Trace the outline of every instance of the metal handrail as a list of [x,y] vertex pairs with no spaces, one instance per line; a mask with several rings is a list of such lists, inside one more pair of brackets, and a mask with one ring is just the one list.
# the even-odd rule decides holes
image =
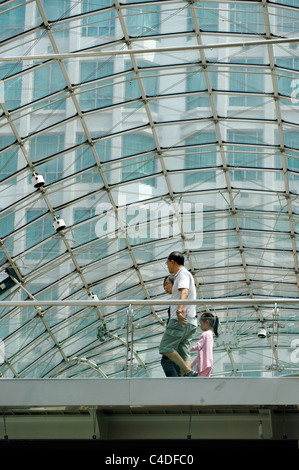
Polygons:
[[[34,307],[43,306],[96,306],[119,305],[168,305],[177,305],[179,300],[169,299],[163,299],[138,300],[134,299],[112,300],[66,300],[30,300],[18,301],[6,300],[0,301],[0,307],[9,306],[36,306]],[[275,304],[280,305],[295,304],[299,304],[299,298],[280,298],[274,297],[272,298],[225,298],[184,300],[184,305],[223,305],[221,306],[237,304],[241,305],[264,304]]]
[[[59,306],[84,306],[97,307],[111,305],[115,305],[128,306],[127,315],[127,328],[126,349],[126,358],[125,366],[126,376],[132,377],[132,365],[135,353],[134,348],[134,316],[133,305],[142,305],[147,306],[159,305],[166,306],[178,304],[178,299],[133,299],[113,300],[109,299],[103,300],[73,300],[69,299],[59,300],[34,300],[30,299],[17,301],[9,300],[0,301],[0,307],[25,307],[32,306],[41,310],[41,307],[50,306],[50,307]],[[203,305],[220,305],[223,307],[236,304],[241,305],[273,305],[275,313],[278,305],[299,304],[299,298],[282,298],[278,297],[268,298],[240,298],[235,298],[200,299],[188,300],[184,300],[184,304]],[[278,365],[278,360],[277,356],[276,345],[272,346],[273,354],[274,364]],[[99,368],[99,374],[104,375]],[[83,358],[86,363],[87,361],[85,358]],[[139,359],[137,354],[137,359]]]

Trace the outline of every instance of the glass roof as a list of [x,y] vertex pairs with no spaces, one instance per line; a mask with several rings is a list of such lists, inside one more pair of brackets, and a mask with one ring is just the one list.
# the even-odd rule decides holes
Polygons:
[[[298,52],[299,0],[199,1],[26,0],[0,1],[0,189],[1,301],[87,301],[94,299],[109,301],[106,305],[46,305],[42,307],[2,304],[0,313],[1,371],[5,377],[121,377],[129,374],[135,377],[163,377],[158,348],[167,316],[167,304],[134,304],[132,314],[126,300],[169,300],[163,289],[167,255],[175,249],[184,252],[187,267],[193,273],[199,299],[240,299],[239,303],[198,304],[198,313],[209,310],[220,317],[220,334],[214,349],[214,375],[261,376],[298,373],[299,319],[298,309],[299,157],[299,57]],[[259,299],[292,298],[295,303],[261,304]],[[258,337],[259,327],[266,328],[266,338]]]

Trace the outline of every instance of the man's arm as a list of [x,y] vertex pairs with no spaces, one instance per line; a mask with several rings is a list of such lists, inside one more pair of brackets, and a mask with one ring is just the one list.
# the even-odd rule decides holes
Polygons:
[[[187,318],[180,312],[182,312],[184,308],[184,304],[180,304],[177,309],[177,317],[180,324],[183,325],[187,323]],[[181,289],[180,290],[180,300],[186,300],[188,297],[189,289],[187,288],[183,288]]]

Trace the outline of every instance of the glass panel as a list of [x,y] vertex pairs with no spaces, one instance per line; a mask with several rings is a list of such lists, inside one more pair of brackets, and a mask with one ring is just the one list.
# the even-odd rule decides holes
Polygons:
[[263,16],[263,12],[261,6],[254,1],[253,4],[243,3],[245,4],[234,3],[230,5],[230,31],[237,33],[254,33],[265,34],[265,29]]
[[[219,315],[221,333],[215,342],[213,375],[254,377],[298,373],[298,364],[291,361],[292,343],[298,331],[298,304],[284,306],[277,365],[273,369],[273,352],[267,339],[263,344],[256,334],[262,318],[271,336],[272,305],[258,305],[258,297],[277,296],[298,298],[298,188],[299,150],[298,143],[299,63],[296,43],[286,40],[295,37],[299,28],[296,0],[281,0],[264,5],[259,1],[199,2],[124,1],[115,6],[113,1],[96,0],[80,2],[10,0],[1,3],[0,128],[0,236],[3,258],[10,268],[16,270],[31,295],[43,300],[70,299],[89,300],[91,293],[105,300],[122,300],[123,305],[108,304],[98,309],[67,306],[47,306],[43,311],[48,331],[41,320],[37,322],[35,308],[1,309],[0,333],[8,358],[0,366],[5,377],[75,377],[126,377],[125,359],[127,299],[168,299],[162,286],[167,272],[165,261],[170,251],[181,250],[185,256],[185,265],[194,275],[198,299],[252,299],[252,305],[210,306]],[[134,307],[135,339],[133,377],[164,377],[158,349],[167,316],[167,305]],[[15,285],[3,286],[0,297],[13,300],[26,299],[29,294]],[[34,171],[45,179],[39,188],[31,184]],[[53,222],[56,216],[66,224],[61,230],[54,229]],[[92,361],[93,367],[79,360],[82,356]],[[276,39],[276,45],[264,40],[270,35]],[[208,308],[202,304],[197,310],[199,314]],[[231,345],[236,346],[231,362]]]
[[12,36],[15,36],[23,32],[25,28],[24,18],[25,14],[25,6],[23,0],[19,0],[13,3],[14,8],[10,8],[11,5],[5,6],[4,4],[1,8],[0,21],[0,40],[2,41]]
[[144,36],[151,35],[159,33],[160,18],[158,5],[149,6],[144,3],[137,8],[133,8],[127,9],[126,16],[126,20],[129,36]]
[[114,11],[107,8],[114,2],[102,0],[85,0],[82,5],[82,9],[83,13],[91,12],[95,12],[99,9],[99,14],[93,14],[83,19],[83,24],[87,26],[82,27],[82,33],[83,37],[88,36],[109,36],[113,35],[115,28],[115,17],[116,15]]
[[[3,90],[2,92],[3,96],[3,100],[9,110],[16,109],[21,105],[22,83],[22,78],[18,73],[21,69],[21,63],[11,63],[7,62],[9,63],[0,64],[0,79],[3,84]],[[7,77],[12,77],[8,80]]]
[[[242,96],[230,96],[230,106],[255,106],[259,105],[263,102],[261,98],[257,96],[251,96],[250,93],[264,93],[264,77],[262,71],[253,67],[243,68],[235,68],[231,68],[229,87],[230,91],[236,91],[244,93]],[[256,60],[252,59],[248,59],[238,63],[250,64],[254,64]]]
[[[52,94],[56,91],[63,89],[66,85],[62,72],[58,64],[51,64],[45,67],[39,68],[34,72],[33,95],[33,100],[37,100],[43,97],[46,97]],[[58,102],[57,104],[51,105],[51,103],[54,100],[50,98],[45,102],[49,104],[45,109],[51,109],[52,107],[55,109],[64,109],[65,105],[65,101]]]
[[[197,19],[199,27],[202,31],[218,31],[218,6],[216,2],[211,4],[207,2],[195,2],[194,6],[195,8],[195,12]],[[193,29],[192,20],[190,16],[188,23],[189,29]]]
[[66,17],[70,15],[71,11],[70,6],[70,0],[65,0],[62,2],[59,0],[51,0],[51,3],[46,0],[41,0],[42,7],[43,7],[46,15],[49,21],[53,21],[61,19]]

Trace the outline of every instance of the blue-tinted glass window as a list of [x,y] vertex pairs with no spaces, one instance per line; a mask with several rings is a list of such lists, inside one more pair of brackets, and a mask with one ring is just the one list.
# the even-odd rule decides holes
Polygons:
[[[1,181],[12,175],[17,171],[18,159],[18,146],[17,146],[10,149],[5,152],[0,154],[0,181]],[[11,144],[11,136],[1,136],[1,147],[3,144],[3,148]]]
[[[0,64],[0,80],[2,81],[1,85],[1,97],[9,111],[18,108],[21,104],[22,82],[22,77],[17,75],[22,69],[21,63],[12,63],[9,62]],[[6,78],[11,77],[10,80]]]
[[251,96],[250,93],[263,93],[263,87],[264,81],[263,70],[259,70],[258,68],[246,67],[246,64],[255,64],[254,58],[242,61],[238,61],[238,63],[244,63],[245,67],[231,67],[230,74],[229,90],[232,92],[236,91],[239,92],[244,93],[244,95],[233,96],[229,96],[229,106],[257,106],[262,104],[264,98],[257,96]]
[[47,17],[49,21],[53,21],[61,19],[70,16],[71,11],[70,8],[70,0],[50,0],[52,1],[46,0],[41,0],[41,3],[45,11]]
[[[77,244],[83,244],[92,240],[96,237],[95,230],[95,226],[98,221],[94,220],[89,222],[88,222],[74,228],[74,237]],[[95,208],[85,209],[74,209],[74,224],[80,224],[80,222],[86,221],[95,216]],[[92,257],[93,255],[90,253]]]
[[21,5],[16,8],[11,8],[11,5],[8,5],[5,10],[5,5],[2,6],[0,12],[0,41],[2,41],[9,37],[17,35],[21,33],[25,30],[25,25],[24,21],[25,13],[25,8],[24,1],[20,0],[13,5],[14,6]]
[[185,169],[196,169],[199,171],[185,174],[185,184],[186,186],[206,181],[216,181],[216,170],[206,171],[200,171],[201,169],[210,167],[212,168],[216,166],[216,150],[214,146],[208,147],[196,147],[197,144],[209,142],[215,142],[216,136],[214,132],[205,132],[203,133],[195,134],[187,138],[185,142],[187,146],[193,146],[185,150]]
[[[64,149],[64,134],[49,134],[47,135],[41,135],[31,140],[30,145],[30,149],[32,161],[35,163],[51,155],[55,155]],[[46,184],[48,184],[58,180],[62,178],[63,174],[63,156],[59,156],[41,164],[36,167],[39,174],[42,174],[45,180]]]
[[95,147],[101,163],[103,163],[107,162],[111,160],[111,140],[107,140],[103,139],[104,140],[100,140],[95,143]]
[[[149,155],[142,155],[132,159],[124,160],[122,164],[122,180],[124,181],[141,178],[150,175],[154,175],[156,166],[156,162],[153,154]],[[155,148],[154,140],[153,137],[140,134],[135,135],[126,135],[123,139],[123,147],[125,156],[146,152]],[[144,181],[144,183],[153,186],[156,184],[155,179],[153,178]]]
[[64,149],[64,134],[56,134],[52,133],[54,134],[41,135],[34,138],[30,141],[30,146],[31,158],[33,162],[41,160],[49,156],[54,155],[58,153]]
[[63,176],[63,158],[59,157],[52,160],[46,162],[36,167],[37,172],[43,176],[47,185],[48,184],[60,180]]
[[[37,218],[42,215],[42,211],[37,209],[29,209],[26,214],[27,224],[33,220],[37,219],[33,224],[28,226],[26,230],[26,249],[29,249],[37,245],[47,238],[51,236],[54,231],[50,218],[43,218],[39,219]],[[28,259],[41,260],[47,260],[53,258],[59,254],[59,245],[60,241],[59,238],[54,238],[46,243],[37,247],[27,255]]]
[[[218,6],[216,3],[198,2],[194,2],[193,6],[194,6],[195,11],[199,27],[200,30],[205,31],[218,31]],[[194,25],[193,20],[191,14],[188,18],[188,30],[194,30]]]
[[252,2],[252,4],[248,4],[247,2],[235,2],[230,5],[230,14],[229,18],[230,22],[230,31],[237,33],[258,33],[260,34],[265,33],[265,27],[262,9],[258,2]]
[[[85,145],[80,147],[76,149],[76,160],[75,169],[76,173],[82,172],[90,167],[91,171],[82,173],[84,174],[78,176],[78,181],[89,184],[94,183],[101,184],[102,180],[98,169],[94,155],[90,146],[87,142]],[[79,143],[86,141],[86,135],[79,133],[77,137],[78,144]]]
[[54,103],[57,99],[57,97],[52,98],[48,95],[50,95],[65,88],[66,84],[60,67],[58,63],[54,63],[43,67],[37,68],[34,73],[33,95],[33,99],[36,100],[43,98],[50,97],[44,101],[48,106],[44,109],[65,109],[65,100]]
[[[150,64],[144,61],[139,61],[139,76],[142,82],[145,92],[147,96],[157,96],[158,92],[158,77],[155,72],[151,71],[145,71],[141,70]],[[125,100],[128,101],[139,99],[141,96],[141,91],[138,80],[136,75],[133,71],[130,75],[126,75],[125,90]],[[152,110],[157,110],[158,101],[152,101],[151,106]],[[130,107],[140,107],[141,102],[136,102],[131,104]],[[126,66],[129,67],[129,61]]]
[[96,109],[110,106],[113,102],[113,79],[108,78],[102,81],[94,81],[100,78],[110,77],[113,73],[113,63],[109,61],[107,62],[82,62],[81,66],[80,75],[81,82],[93,82],[89,85],[81,88],[80,101],[81,108],[84,110]]
[[278,4],[281,3],[286,5],[295,7],[296,9],[291,10],[287,8],[281,8],[279,11],[279,17],[276,22],[275,27],[275,34],[280,34],[283,36],[292,35],[294,32],[299,30],[299,21],[298,0],[276,0]]
[[292,70],[299,71],[299,59],[294,57],[287,57],[285,58],[278,58],[276,62],[278,66],[284,68],[281,70],[277,70],[277,81],[279,94],[284,96],[288,96],[294,99],[294,104],[298,104],[297,100],[299,97],[299,77],[298,73],[291,72]]
[[[205,74],[200,65],[196,68],[188,69],[187,72],[186,91],[194,93],[195,92],[200,92],[207,91],[208,87]],[[204,94],[192,95],[186,97],[186,109],[190,110],[197,107],[210,107],[210,99],[207,93]],[[217,89],[218,77],[217,79],[218,74],[214,71],[212,71],[208,67],[208,77],[212,89]],[[216,104],[217,95],[214,95],[214,100]]]
[[114,34],[115,28],[115,12],[112,10],[108,11],[104,11],[105,7],[110,6],[106,0],[85,0],[82,3],[82,12],[85,13],[91,12],[99,10],[104,10],[99,12],[99,14],[92,15],[88,17],[83,19],[83,23],[82,34],[84,37],[91,36],[110,36]]
[[[263,137],[263,131],[250,131],[246,132],[236,131],[228,131],[228,142],[235,142],[235,146],[229,146],[228,159],[228,165],[235,167],[262,167],[260,152],[259,148],[254,146],[254,144],[261,144]],[[263,177],[263,171],[256,171],[236,170],[232,172],[232,179],[236,181],[241,181],[245,180],[254,181],[261,181]],[[252,146],[246,146],[246,144],[250,144],[251,142]],[[238,145],[238,143],[242,143],[245,145]]]
[[159,33],[160,25],[160,13],[158,5],[153,5],[151,6],[144,4],[144,6],[140,6],[135,8],[131,8],[127,9],[127,14],[126,19],[129,36],[144,36],[151,35]]
[[6,210],[6,213],[2,215],[0,213],[0,226],[1,228],[0,233],[0,237],[1,239],[13,232],[14,228],[14,219],[15,215],[13,211],[12,211],[7,212]]

